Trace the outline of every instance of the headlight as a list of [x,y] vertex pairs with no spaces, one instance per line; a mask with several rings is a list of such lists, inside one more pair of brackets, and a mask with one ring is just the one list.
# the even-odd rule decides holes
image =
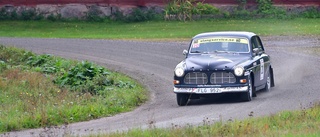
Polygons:
[[184,74],[184,69],[180,67],[179,67],[175,69],[175,75],[178,77],[182,77]]
[[244,73],[244,68],[241,66],[236,66],[234,69],[234,74],[237,76],[242,76]]

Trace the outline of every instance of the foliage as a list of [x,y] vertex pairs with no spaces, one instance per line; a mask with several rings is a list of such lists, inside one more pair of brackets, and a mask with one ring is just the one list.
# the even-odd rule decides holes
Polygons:
[[47,16],[46,19],[50,21],[54,21],[53,22],[55,21],[62,20],[61,15],[60,14],[54,15],[55,14],[51,14]]
[[240,19],[249,19],[253,17],[255,13],[254,11],[252,12],[249,11],[244,9],[236,9],[230,16],[231,18]]
[[124,15],[122,11],[117,10],[113,15],[113,19],[117,21],[128,22],[126,23],[135,22],[142,22],[154,20],[160,20],[162,15],[160,13],[156,13],[154,8],[149,8],[151,9],[145,8],[134,8],[131,10],[133,11],[126,15]]
[[11,12],[9,12],[6,8],[2,7],[0,10],[0,20],[7,20],[11,19]]
[[215,14],[219,13],[219,9],[209,4],[205,4],[200,2],[198,2],[194,8],[192,13],[195,14],[202,15],[206,15]]
[[103,68],[97,66],[92,63],[86,61],[82,61],[84,62],[78,63],[72,67],[66,72],[61,76],[60,76],[54,81],[61,87],[69,87],[71,90],[76,91],[80,91],[84,93],[88,92],[94,95],[97,94],[98,91],[103,90],[104,90],[106,86],[110,86],[114,84],[114,82],[113,81],[108,79],[107,76],[110,73]]
[[238,4],[238,9],[241,10],[245,10],[246,8],[247,0],[237,0]]
[[270,10],[274,9],[274,7],[272,3],[272,0],[256,0],[258,4],[258,13],[269,13],[270,11]]
[[248,10],[247,7],[247,0],[237,0],[238,4],[238,7],[232,12],[231,12],[229,17],[233,18],[244,19],[264,18],[274,18],[285,19],[289,19],[295,17],[292,15],[288,15],[288,14],[285,9],[280,7],[276,7],[272,4],[272,0],[256,0],[257,4],[257,9],[252,9]]
[[274,6],[273,7],[272,0],[256,0],[258,4],[258,6],[257,13],[261,15],[263,16],[261,17],[267,17],[282,18],[286,18],[287,14],[285,10],[286,9],[280,8],[278,8]]
[[93,5],[93,7],[92,5],[87,13],[87,17],[85,18],[89,21],[96,22],[103,22],[105,18],[102,13],[99,9],[98,6]]
[[165,12],[166,16],[173,15],[174,15],[176,19],[185,21],[188,20],[192,20],[192,15],[194,10],[193,8],[194,0],[172,0],[168,5],[165,10]]
[[[134,81],[120,74],[108,71],[104,68],[86,61],[82,62],[71,61],[49,55],[36,55],[28,51],[23,50],[11,47],[0,46],[0,132],[14,131],[23,129],[54,126],[93,119],[113,115],[122,112],[128,111],[144,102],[147,97],[146,91]],[[83,83],[78,87],[74,86],[77,90],[73,90],[67,86],[72,86],[72,82],[68,85],[61,87],[53,82],[56,79],[65,76],[67,73],[68,78],[73,79],[76,84],[78,82]],[[89,87],[94,86],[91,91],[98,91],[95,93],[89,92],[79,89]],[[100,89],[96,89],[97,85]]]
[[193,15],[206,15],[211,14],[213,15],[219,13],[219,9],[209,4],[205,4],[201,2],[196,3],[196,1],[194,0],[171,0],[167,6],[165,8],[165,19],[169,20],[176,19],[181,21],[192,20],[193,20]]
[[[304,11],[296,12],[294,14],[282,7],[277,7],[273,5],[272,0],[255,0],[257,4],[257,8],[253,9],[251,8],[247,9],[247,4],[248,0],[234,0],[238,2],[238,6],[232,10],[221,10],[208,3],[203,3],[206,1],[188,0],[169,0],[168,4],[164,7],[163,12],[158,9],[154,8],[140,7],[134,8],[128,13],[124,13],[119,10],[114,10],[111,16],[105,16],[99,8],[98,6],[92,5],[89,9],[84,18],[86,21],[93,22],[109,22],[114,20],[123,22],[127,23],[132,22],[140,22],[164,20],[177,20],[184,21],[198,19],[219,19],[224,18],[228,19],[232,18],[243,19],[269,18],[290,19],[298,17],[309,18],[319,18],[319,9],[316,7],[308,8]],[[79,21],[79,19],[69,19],[61,18],[61,14],[50,14],[45,16],[37,12],[35,8],[22,8],[17,11],[17,9],[13,7],[2,7],[0,10],[0,20],[40,20],[44,19],[52,21]]]
[[302,13],[305,18],[320,18],[320,12],[316,7],[312,7],[310,8],[309,8]]
[[24,20],[30,20],[34,19],[37,13],[36,12],[34,9],[27,9],[22,11],[21,12],[21,19]]
[[0,10],[0,20],[41,20],[45,17],[42,14],[38,13],[37,12],[34,8],[27,8],[23,9],[18,13],[16,9],[12,8],[10,8],[2,7]]
[[26,64],[33,68],[34,71],[36,71],[47,74],[54,74],[58,77],[53,81],[57,84],[62,88],[66,88],[72,91],[76,91],[84,93],[89,93],[95,95],[100,91],[105,89],[108,86],[112,86],[114,83],[117,87],[116,82],[107,78],[110,73],[109,71],[92,63],[87,61],[83,61],[80,63],[73,64],[72,66],[65,63],[62,59],[56,58],[50,55],[34,55],[30,56],[26,62]]

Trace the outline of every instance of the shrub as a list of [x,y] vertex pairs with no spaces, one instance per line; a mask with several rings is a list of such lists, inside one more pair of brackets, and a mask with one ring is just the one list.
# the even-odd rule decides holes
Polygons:
[[252,12],[248,11],[249,10],[241,9],[237,9],[233,11],[233,12],[230,16],[231,18],[244,19],[248,19],[252,18],[252,16],[256,13]]
[[219,13],[219,9],[209,4],[203,4],[205,3],[198,2],[195,8],[197,12],[193,14],[207,15],[210,14],[215,14]]
[[35,10],[33,9],[24,9],[26,10],[22,10],[20,14],[21,14],[20,17],[22,20],[31,20],[35,18],[37,14]]
[[139,22],[146,21],[155,20],[157,17],[157,12],[156,14],[155,10],[151,9],[146,9],[144,10],[140,8],[136,8],[134,9],[133,10],[131,14],[129,14],[129,16],[127,18],[128,21],[131,22]]
[[263,13],[267,14],[271,12],[274,8],[273,3],[272,5],[272,0],[256,0],[256,1],[258,4],[258,13]]
[[302,13],[303,17],[308,18],[320,18],[320,12],[316,7],[312,7],[308,9]]
[[[95,94],[105,86],[109,86],[110,84],[106,76],[110,73],[103,68],[97,66],[92,63],[85,61],[82,62],[77,64],[71,68],[63,74],[56,79],[55,81],[60,87],[64,87],[69,88],[74,91],[88,92],[92,94]],[[103,79],[102,81],[101,83],[101,79]]]
[[238,10],[245,10],[246,8],[247,0],[237,0],[238,4]]
[[195,0],[172,0],[165,8],[165,19],[172,19],[168,17],[173,16],[175,17],[173,19],[176,19],[185,21],[186,20],[191,20],[193,19],[193,15],[213,15],[219,13],[219,9],[209,4],[205,4],[202,2],[198,2],[197,4]]
[[51,14],[47,16],[46,19],[54,22],[55,21],[62,20],[61,15],[62,14],[53,15],[55,14]]
[[130,22],[139,22],[155,20],[159,20],[161,17],[161,13],[156,13],[155,9],[153,8],[147,9],[149,8],[133,8],[131,13],[127,14],[129,15],[124,15],[123,13],[118,10],[113,14],[113,18],[112,19],[117,21]]
[[101,11],[99,10],[97,6],[91,6],[87,14],[86,20],[87,19],[88,21],[97,22],[103,22],[105,17],[103,17],[103,15]]
[[256,0],[258,4],[258,6],[257,13],[263,17],[281,18],[286,18],[287,14],[285,10],[286,9],[280,8],[276,8],[278,7],[273,6],[272,0]]
[[10,19],[10,15],[4,7],[0,9],[0,20],[6,20]]

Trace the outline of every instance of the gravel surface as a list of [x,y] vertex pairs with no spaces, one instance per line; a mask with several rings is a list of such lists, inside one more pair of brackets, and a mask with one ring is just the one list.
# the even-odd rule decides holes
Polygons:
[[0,44],[19,47],[41,54],[51,54],[72,59],[93,61],[110,69],[124,73],[141,82],[151,93],[150,100],[143,105],[131,112],[124,113],[109,117],[52,128],[45,128],[28,130],[6,133],[1,136],[52,136],[75,135],[83,135],[121,131],[136,128],[184,126],[188,124],[197,125],[202,125],[204,121],[210,122],[248,118],[251,113],[254,117],[258,117],[273,114],[285,110],[293,110],[300,109],[311,106],[312,102],[319,102],[320,93],[319,91],[320,76],[319,72],[320,66],[320,58],[316,56],[303,54],[286,50],[286,48],[295,47],[320,47],[320,37],[314,37],[299,36],[292,37],[286,36],[262,37],[267,53],[271,55],[272,63],[274,70],[276,87],[272,88],[270,92],[258,92],[256,97],[250,102],[241,102],[232,96],[222,96],[211,99],[192,100],[188,106],[180,107],[177,105],[172,83],[173,77],[173,70],[176,64],[183,59],[182,50],[188,48],[189,41],[171,42],[152,42],[109,40],[62,39],[9,38],[0,38]]

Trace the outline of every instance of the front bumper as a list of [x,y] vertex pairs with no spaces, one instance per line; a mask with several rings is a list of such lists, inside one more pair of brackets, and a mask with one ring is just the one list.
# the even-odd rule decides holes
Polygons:
[[203,94],[207,94],[224,93],[240,92],[244,92],[248,91],[248,86],[241,86],[237,87],[224,87],[208,88],[178,88],[174,87],[174,93],[186,93]]

